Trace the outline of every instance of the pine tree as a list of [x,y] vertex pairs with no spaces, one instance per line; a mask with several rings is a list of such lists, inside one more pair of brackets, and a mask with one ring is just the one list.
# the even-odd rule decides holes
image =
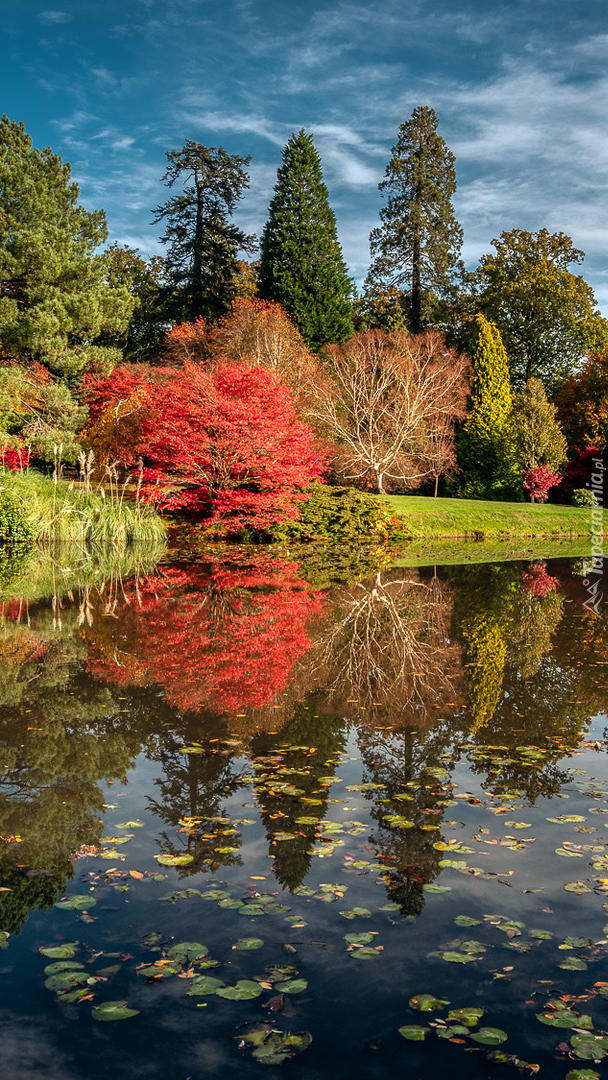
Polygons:
[[471,360],[473,371],[470,407],[458,440],[458,461],[462,473],[456,484],[462,496],[476,498],[521,498],[521,476],[517,462],[515,440],[512,421],[513,405],[507,355],[497,327],[483,316],[477,315]]
[[284,148],[267,222],[262,236],[259,287],[261,298],[279,302],[291,315],[307,344],[315,350],[325,343],[342,343],[353,333],[351,304],[352,286],[338,241],[335,217],[328,200],[328,191],[323,179],[320,159],[311,137],[302,129],[297,135],[293,134]]
[[214,321],[227,313],[236,294],[240,251],[251,252],[254,248],[254,238],[242,231],[230,218],[250,183],[246,169],[251,158],[228,154],[223,148],[210,148],[187,139],[182,149],[166,153],[168,164],[162,181],[170,188],[179,183],[183,188],[155,210],[155,222],[165,221],[165,231],[161,238],[167,249],[164,266],[166,284],[165,297],[165,313],[172,322],[193,321],[201,317]]
[[380,212],[381,225],[370,233],[371,265],[365,288],[372,293],[392,286],[405,287],[411,296],[411,331],[418,334],[428,319],[429,308],[435,301],[449,297],[453,277],[460,265],[462,230],[455,217],[452,201],[456,188],[455,159],[437,130],[439,120],[434,110],[426,105],[415,108],[408,121],[400,125],[397,140],[379,188],[387,197],[387,202]]
[[127,288],[107,281],[107,257],[94,251],[108,238],[104,211],[89,211],[78,204],[79,188],[71,179],[70,166],[48,148],[36,150],[23,125],[3,116],[0,121],[0,352],[7,357],[43,364],[53,373],[71,381],[92,363],[111,363],[120,357],[120,351],[104,345],[104,338],[124,334],[135,304]]

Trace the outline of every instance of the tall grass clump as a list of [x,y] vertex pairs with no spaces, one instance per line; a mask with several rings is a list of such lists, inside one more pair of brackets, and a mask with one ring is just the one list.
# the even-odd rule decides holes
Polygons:
[[11,501],[22,505],[27,512],[35,542],[43,546],[72,543],[88,546],[110,546],[119,550],[133,543],[158,543],[166,536],[163,522],[154,510],[140,499],[141,478],[119,482],[115,466],[107,466],[101,482],[97,486],[92,485],[93,465],[92,454],[80,456],[80,481],[63,479],[59,462],[62,448],[57,448],[55,471],[50,477],[30,468],[20,471],[0,470],[0,503]]

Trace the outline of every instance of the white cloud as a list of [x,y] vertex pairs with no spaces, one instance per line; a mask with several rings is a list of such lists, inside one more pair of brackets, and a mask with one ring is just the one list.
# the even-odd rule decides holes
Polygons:
[[42,23],[59,25],[69,23],[72,19],[72,15],[67,12],[59,10],[48,10],[39,13],[38,18]]

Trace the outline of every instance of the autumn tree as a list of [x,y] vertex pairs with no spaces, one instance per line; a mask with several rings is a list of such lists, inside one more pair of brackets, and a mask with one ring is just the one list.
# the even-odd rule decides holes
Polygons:
[[329,204],[328,190],[323,180],[320,158],[310,135],[303,130],[291,136],[282,153],[282,160],[262,237],[259,276],[259,290],[261,298],[278,302],[290,314],[308,346],[316,350],[326,342],[344,342],[353,331],[351,310],[352,288],[338,239],[335,216]]
[[559,419],[570,446],[582,449],[592,445],[604,451],[608,444],[608,351],[601,353],[590,353],[579,372],[569,377],[557,388],[554,398]]
[[196,322],[176,325],[167,333],[165,355],[177,363],[196,361],[204,363],[208,371],[227,359],[245,367],[259,366],[271,370],[282,383],[290,388],[299,402],[313,393],[317,369],[317,362],[306,345],[293,320],[277,302],[241,297],[234,300],[229,313],[214,326],[199,318]]
[[[431,331],[419,336],[371,331],[355,336],[343,346],[331,346],[327,351],[327,369],[317,388],[317,399],[310,414],[320,428],[336,445],[335,471],[349,481],[372,487],[377,491],[415,489],[438,470],[437,459],[430,465],[426,449],[439,432],[452,434],[455,421],[463,417],[468,389],[466,360],[447,347],[439,334]],[[444,448],[446,468],[451,466],[451,447]],[[439,453],[439,445],[435,441],[434,452]]]
[[108,414],[112,420],[118,410],[129,417],[123,428],[123,461],[126,466],[141,456],[145,465],[143,495],[167,510],[181,509],[203,516],[233,532],[246,527],[259,529],[297,514],[297,507],[309,485],[323,474],[323,458],[310,429],[297,416],[290,393],[269,370],[225,364],[208,373],[200,364],[188,363],[176,375],[176,368],[149,369],[147,373],[118,368],[109,379],[89,383],[88,397],[94,422],[99,425]]
[[171,189],[177,186],[179,190],[155,210],[154,223],[163,222],[165,230],[160,240],[166,245],[165,268],[165,314],[172,321],[195,320],[202,316],[213,320],[226,313],[236,292],[239,267],[238,252],[251,252],[255,241],[232,221],[232,215],[249,184],[247,169],[250,158],[228,154],[222,147],[210,148],[187,139],[182,149],[167,152],[167,168],[162,181]]
[[516,496],[521,490],[521,476],[516,456],[512,419],[513,407],[507,356],[498,328],[480,314],[475,321],[471,347],[473,370],[469,410],[457,440],[458,461],[461,473],[456,482],[456,488],[463,497],[480,498],[508,498]]
[[491,242],[496,252],[483,256],[473,278],[476,290],[475,306],[499,328],[507,351],[514,386],[521,387],[534,375],[550,391],[558,381],[572,374],[588,351],[603,348],[608,342],[608,322],[600,315],[593,290],[582,277],[571,272],[569,267],[583,262],[585,252],[574,247],[571,238],[563,233],[550,234],[545,228],[534,233],[521,229],[504,232]]
[[108,281],[108,256],[96,250],[108,239],[105,212],[87,210],[79,204],[79,187],[71,178],[71,168],[48,148],[36,150],[23,125],[3,116],[0,121],[0,355],[29,363],[38,362],[59,378],[72,381],[90,365],[110,365],[120,358],[120,351],[102,344],[103,335],[121,335],[127,328],[134,304],[127,287]]
[[370,234],[371,265],[366,282],[366,290],[372,294],[395,286],[406,289],[410,298],[410,324],[412,332],[417,334],[428,321],[429,307],[435,297],[441,299],[450,295],[453,278],[459,267],[462,241],[462,230],[455,217],[452,200],[456,190],[455,159],[437,130],[438,119],[434,109],[420,105],[399,128],[398,137],[379,188],[388,201],[380,212],[380,225]]

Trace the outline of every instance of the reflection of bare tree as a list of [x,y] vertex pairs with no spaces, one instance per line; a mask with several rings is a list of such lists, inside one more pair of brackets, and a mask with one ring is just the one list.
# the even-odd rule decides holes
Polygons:
[[426,721],[433,706],[456,699],[456,688],[460,675],[460,648],[448,637],[453,607],[450,587],[436,576],[422,577],[418,571],[397,569],[378,573],[373,579],[355,585],[338,601],[336,616],[323,625],[306,663],[308,678],[315,672],[314,683],[327,692],[332,709],[339,704],[344,712],[360,715],[359,709],[366,714],[364,719],[375,720],[390,717],[391,723],[410,721],[418,725]]

